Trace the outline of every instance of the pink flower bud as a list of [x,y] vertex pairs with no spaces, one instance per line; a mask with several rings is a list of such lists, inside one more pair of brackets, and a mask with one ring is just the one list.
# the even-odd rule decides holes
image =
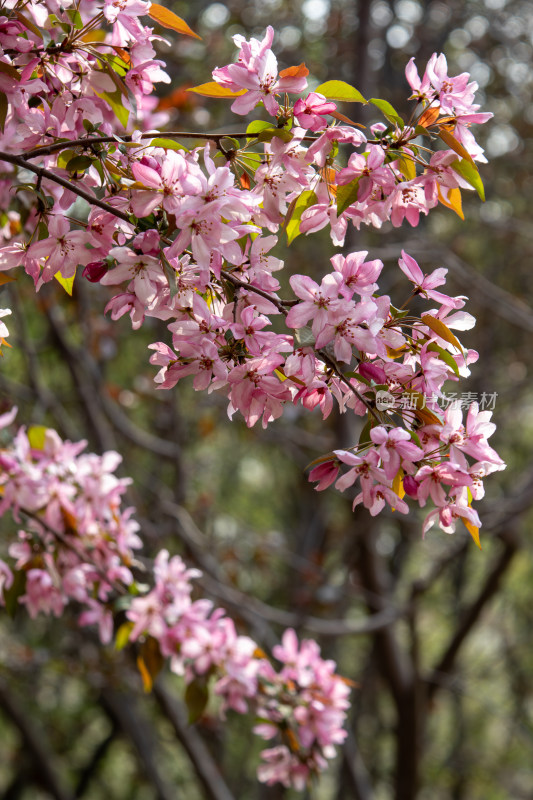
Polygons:
[[412,498],[416,500],[418,493],[419,483],[415,479],[415,478],[409,475],[405,475],[403,478],[403,487],[407,495]]
[[339,467],[337,463],[333,461],[321,463],[310,472],[309,477],[310,482],[318,481],[320,483],[314,488],[318,491],[324,490],[334,482],[339,472]]
[[109,267],[105,261],[95,261],[87,264],[83,270],[82,275],[84,277],[89,281],[95,283],[99,282],[104,275],[108,272]]
[[383,369],[374,364],[371,364],[367,362],[361,362],[358,370],[361,375],[368,380],[372,380],[378,384],[386,384],[386,375]]

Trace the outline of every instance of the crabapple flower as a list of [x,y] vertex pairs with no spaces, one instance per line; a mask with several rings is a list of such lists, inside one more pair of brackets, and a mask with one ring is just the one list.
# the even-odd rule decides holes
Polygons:
[[394,428],[388,432],[384,426],[378,426],[370,430],[370,437],[375,444],[379,446],[378,450],[386,477],[391,480],[395,477],[403,461],[414,462],[424,457],[424,451],[412,442],[410,435],[407,431],[401,428]]
[[276,117],[280,107],[275,99],[276,95],[286,92],[300,93],[307,87],[307,81],[304,75],[297,74],[293,76],[288,69],[287,74],[281,73],[278,77],[277,60],[271,48],[274,36],[274,29],[269,25],[264,38],[261,42],[253,38],[247,42],[240,34],[233,37],[235,43],[240,50],[238,62],[213,71],[213,80],[234,91],[246,90],[244,94],[238,97],[231,106],[233,112],[242,115],[249,113],[259,102],[263,102],[268,113]]
[[464,305],[464,301],[461,297],[452,298],[440,292],[435,290],[435,287],[443,285],[446,281],[447,269],[441,268],[436,269],[429,275],[424,275],[415,259],[402,250],[402,255],[398,262],[401,270],[415,286],[415,293],[438,302],[454,308],[460,308]]
[[327,127],[327,122],[324,118],[325,115],[330,114],[336,111],[336,104],[332,102],[328,102],[324,96],[319,93],[311,92],[305,100],[300,99],[295,103],[293,111],[295,119],[300,127],[315,132],[322,130]]

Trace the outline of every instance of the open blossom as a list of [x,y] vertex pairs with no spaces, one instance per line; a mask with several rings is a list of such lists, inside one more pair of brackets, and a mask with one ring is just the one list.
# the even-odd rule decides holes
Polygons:
[[135,18],[141,15],[147,14],[150,6],[149,0],[104,0],[103,14],[109,23],[114,23],[119,16],[127,16]]
[[234,91],[246,90],[244,94],[236,99],[231,107],[235,113],[244,115],[253,109],[259,102],[263,101],[267,111],[274,117],[278,114],[279,106],[274,97],[280,93],[289,92],[299,93],[307,87],[305,75],[282,74],[278,76],[277,59],[270,48],[274,37],[274,29],[269,26],[262,42],[254,39],[247,41],[240,35],[234,36],[234,42],[241,49],[238,62],[213,71],[214,80]]
[[436,269],[429,275],[424,275],[415,259],[402,250],[402,255],[398,262],[401,269],[404,273],[415,286],[415,292],[425,297],[454,308],[461,308],[464,304],[464,300],[458,297],[452,298],[436,290],[436,287],[443,285],[446,281],[447,269],[441,268]]
[[322,130],[327,126],[327,120],[323,117],[336,111],[336,104],[332,102],[328,102],[324,96],[319,93],[312,92],[305,99],[300,99],[295,103],[293,112],[298,125],[305,129],[315,132]]
[[338,173],[336,179],[337,184],[344,185],[358,178],[358,189],[357,200],[361,203],[367,200],[377,186],[379,187],[388,195],[396,183],[395,176],[389,165],[384,165],[385,157],[385,152],[382,147],[370,144],[368,154],[364,156],[357,153],[351,155],[347,166]]
[[82,230],[71,231],[69,221],[64,217],[55,214],[48,220],[48,227],[49,237],[33,243],[28,250],[28,257],[42,263],[43,269],[41,279],[45,282],[52,279],[57,272],[61,272],[64,279],[74,276],[77,264],[87,264],[91,259],[91,252],[86,247],[88,240],[87,234]]
[[376,426],[370,432],[370,436],[373,442],[379,446],[378,451],[381,458],[385,474],[388,479],[393,479],[396,475],[403,461],[414,462],[424,457],[424,451],[412,442],[410,435],[407,431],[401,428],[394,428],[389,431],[382,426]]

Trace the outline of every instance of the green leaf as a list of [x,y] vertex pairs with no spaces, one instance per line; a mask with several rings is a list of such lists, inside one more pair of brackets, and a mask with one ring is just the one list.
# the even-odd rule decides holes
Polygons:
[[355,378],[357,381],[362,383],[368,387],[371,387],[372,384],[370,380],[369,380],[358,372],[353,371],[349,371],[344,373],[345,377]]
[[260,132],[272,128],[272,123],[260,120],[252,120],[247,127],[246,131],[247,135],[256,136]]
[[60,27],[66,34],[70,33],[71,29],[71,25],[60,20],[58,18],[55,14],[50,14],[47,19],[45,24],[50,28],[56,27]]
[[228,136],[220,139],[220,144],[224,149],[226,151],[238,151],[240,147],[240,143],[237,139],[230,136]]
[[337,215],[339,216],[351,205],[357,201],[359,186],[359,182],[360,178],[356,178],[348,184],[338,187],[336,199],[337,205]]
[[176,273],[174,269],[166,257],[163,251],[161,251],[160,254],[162,264],[164,272],[168,282],[170,293],[171,300],[177,293],[178,289],[176,279]]
[[321,94],[328,99],[332,100],[348,102],[358,102],[366,104],[368,102],[356,88],[346,82],[339,80],[331,80],[323,83],[316,87],[314,91]]
[[416,445],[422,449],[423,449],[421,443],[420,439],[418,435],[414,430],[409,431],[411,438]]
[[188,720],[189,724],[192,724],[200,718],[205,710],[209,699],[209,691],[205,679],[195,678],[186,688],[184,698],[189,713]]
[[186,152],[190,152],[185,146],[178,142],[171,139],[164,138],[156,138],[150,141],[150,146],[173,150],[181,150]]
[[455,360],[451,354],[443,348],[434,342],[432,342],[427,346],[427,350],[432,351],[438,353],[440,359],[446,363],[453,371],[460,378],[459,368]]
[[97,95],[106,102],[114,112],[116,117],[123,127],[126,127],[130,111],[124,106],[122,93],[118,89],[113,92],[97,92]]
[[241,152],[239,155],[239,160],[244,163],[247,171],[253,174],[255,174],[256,169],[262,164],[263,158],[260,153],[246,152]]
[[292,209],[292,214],[288,214],[286,224],[286,232],[289,246],[295,238],[300,234],[299,226],[303,212],[317,203],[317,197],[314,191],[306,190],[298,198]]
[[406,316],[409,312],[409,310],[407,309],[398,309],[390,304],[390,310],[391,316],[395,319],[401,319]]
[[477,167],[468,161],[463,159],[464,160],[457,160],[451,163],[451,167],[469,183],[477,192],[481,200],[484,202],[485,198],[484,186]]
[[71,149],[67,149],[62,151],[58,154],[57,163],[58,167],[66,169],[68,162],[76,156],[75,151]]
[[66,164],[65,168],[70,172],[83,172],[87,169],[92,166],[93,160],[89,156],[83,155],[77,155],[70,159]]
[[115,72],[122,78],[128,73],[129,67],[127,63],[118,55],[108,54],[106,57],[110,67]]
[[405,123],[393,106],[388,101],[377,98],[372,98],[369,102],[376,106],[390,122],[399,126],[403,130]]
[[77,30],[81,30],[83,27],[83,23],[81,15],[77,9],[67,9],[66,12],[72,23]]
[[418,124],[415,128],[415,134],[418,136],[424,136],[428,138],[433,139],[434,138],[432,134],[423,126]]
[[362,444],[367,444],[370,440],[370,432],[373,426],[373,421],[371,417],[370,417],[367,422],[364,426],[361,432],[358,443],[359,448]]
[[273,138],[278,138],[285,142],[290,142],[293,137],[289,131],[282,128],[276,128],[270,127],[261,131],[257,135],[257,139],[262,142],[271,142]]

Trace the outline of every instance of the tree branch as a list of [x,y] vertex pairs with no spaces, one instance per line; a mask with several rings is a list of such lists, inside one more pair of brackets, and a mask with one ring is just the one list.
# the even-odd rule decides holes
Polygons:
[[218,565],[214,557],[210,555],[208,544],[204,535],[197,527],[187,511],[182,507],[163,500],[162,509],[177,520],[180,527],[180,534],[193,554],[195,560],[204,572],[201,582],[205,588],[227,604],[238,610],[244,616],[251,615],[285,627],[303,628],[319,635],[329,637],[366,635],[386,628],[407,613],[406,608],[394,608],[390,606],[381,608],[379,612],[364,620],[327,619],[277,609],[226,584],[220,579]]
[[[38,147],[22,153],[21,157],[25,159],[51,155],[62,150],[77,147],[89,148],[94,145],[110,143],[120,144],[133,141],[133,135],[88,137]],[[244,132],[212,133],[169,131],[151,132],[141,134],[140,139],[198,139],[219,142],[224,138],[249,139],[255,139],[258,135]],[[306,136],[301,139],[307,141],[316,141],[317,136]]]
[[178,703],[163,686],[161,680],[153,688],[153,694],[163,712],[171,723],[178,739],[189,757],[199,779],[206,793],[207,800],[235,800],[222,775],[215,761],[194,726],[188,725],[184,711]]
[[62,785],[52,766],[52,758],[45,745],[47,738],[36,730],[34,719],[30,720],[26,717],[16,701],[12,691],[3,680],[0,680],[0,706],[18,730],[22,737],[25,749],[31,757],[34,777],[56,800],[73,800],[72,796]]
[[154,757],[155,745],[152,729],[147,720],[139,716],[133,695],[113,690],[106,686],[102,691],[102,703],[111,720],[119,727],[127,738],[131,740],[140,757],[146,777],[153,787],[157,800],[177,800],[176,787],[170,788],[166,783],[161,775]]
[[446,685],[456,663],[460,650],[468,635],[480,617],[485,607],[499,590],[501,581],[520,545],[520,540],[515,531],[510,530],[500,536],[504,546],[503,550],[498,557],[477,598],[464,613],[453,635],[440,660],[428,678],[428,697],[430,701],[440,688]]
[[38,176],[41,180],[44,178],[52,181],[62,186],[85,200],[90,204],[96,206],[117,217],[127,222],[130,221],[129,216],[125,213],[117,209],[67,180],[42,167],[37,167],[29,163],[22,156],[16,156],[0,151],[0,161],[10,163],[32,172]]

